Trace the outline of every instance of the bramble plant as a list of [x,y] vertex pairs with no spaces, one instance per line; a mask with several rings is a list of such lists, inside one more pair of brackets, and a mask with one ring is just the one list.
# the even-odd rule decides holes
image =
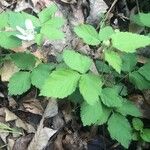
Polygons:
[[[80,104],[80,116],[84,126],[88,125],[89,126],[94,124],[99,125],[106,123],[110,134],[111,138],[116,140],[127,149],[132,140],[134,140],[133,135],[135,130],[140,131],[140,136],[144,141],[149,142],[150,140],[150,129],[143,129],[143,127],[136,127],[137,122],[141,122],[133,120],[133,128],[126,117],[129,115],[135,117],[143,117],[140,111],[132,102],[127,99],[128,92],[126,86],[119,82],[118,84],[118,79],[121,80],[125,77],[129,77],[130,82],[135,85],[137,89],[141,90],[150,88],[150,61],[141,67],[136,66],[137,62],[136,49],[150,45],[150,38],[147,36],[125,32],[121,32],[118,30],[114,30],[111,26],[106,26],[98,32],[96,30],[93,26],[85,24],[74,27],[74,32],[87,44],[95,46],[101,46],[103,49],[103,61],[99,60],[95,62],[99,74],[97,75],[93,73],[90,69],[94,61],[89,57],[79,53],[71,49],[65,49],[62,55],[63,61],[61,62],[64,66],[59,66],[55,64],[45,64],[39,61],[34,55],[25,52],[21,53],[14,53],[9,55],[9,59],[14,62],[16,66],[21,70],[14,74],[13,74],[9,81],[8,90],[10,95],[18,95],[22,94],[30,89],[32,84],[40,90],[40,95],[48,97],[52,97],[62,99],[66,97],[71,96],[76,93],[82,95],[84,100],[76,102]],[[7,12],[0,14],[0,20],[4,20],[0,24],[0,46],[6,49],[16,48],[21,45],[22,40],[25,41],[33,41],[39,45],[47,38],[51,40],[62,39],[64,36],[60,29],[64,22],[62,18],[55,17],[54,13],[58,10],[54,4],[49,8],[47,8],[38,14],[38,18],[23,12],[19,13]],[[108,81],[107,77],[113,74],[113,80]],[[142,24],[150,26],[148,21],[146,18],[146,23],[142,20]],[[131,19],[139,22],[136,15]],[[7,27],[12,29],[10,31],[6,31]]]

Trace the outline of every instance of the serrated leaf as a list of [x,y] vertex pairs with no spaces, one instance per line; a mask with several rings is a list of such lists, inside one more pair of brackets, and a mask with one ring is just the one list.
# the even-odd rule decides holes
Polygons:
[[53,14],[55,14],[57,10],[57,6],[54,4],[51,5],[47,8],[43,9],[38,15],[41,22],[41,23],[45,23],[47,21],[51,18],[53,18],[51,17],[55,15]]
[[111,67],[112,66],[119,74],[121,72],[122,62],[121,58],[117,52],[106,50],[105,53],[105,61],[107,61]]
[[128,53],[132,53],[136,52],[136,49],[150,45],[150,37],[142,35],[130,33],[128,32],[117,32],[117,33],[112,35],[111,37],[112,41],[112,45],[115,49],[116,48],[121,51]]
[[117,140],[122,145],[126,148],[128,148],[129,145],[131,141],[132,137],[132,129],[127,119],[123,116],[119,114],[115,113],[116,114],[112,114],[112,115],[108,121],[108,130],[110,134],[111,138]]
[[63,59],[66,64],[72,69],[81,72],[79,73],[84,73],[88,71],[89,70],[92,63],[92,60],[88,57],[80,54],[74,51],[70,50],[65,50],[63,53]]
[[41,90],[41,94],[39,95],[48,96],[46,97],[62,98],[66,97],[74,92],[76,88],[78,81],[80,77],[80,75],[76,72],[72,70],[66,69],[59,69],[57,70],[52,72],[48,78],[45,82]]
[[135,23],[141,26],[145,26],[150,27],[150,18],[149,20],[150,16],[150,13],[140,13],[138,14],[137,14],[133,16],[131,16],[131,20]]
[[88,104],[93,105],[98,101],[99,101],[99,97],[101,92],[102,82],[99,76],[97,76],[93,74],[85,74],[81,76],[79,83],[79,88],[80,92],[85,100]]
[[45,81],[48,77],[50,73],[50,71],[56,66],[53,64],[40,64],[35,68],[34,68],[31,74],[31,81],[33,85],[40,89],[41,89]]
[[130,82],[134,84],[136,88],[141,89],[139,90],[149,89],[150,87],[150,82],[143,77],[138,71],[135,71],[129,74],[129,78]]
[[59,29],[52,27],[47,24],[47,25],[42,26],[41,31],[42,34],[46,36],[49,40],[54,40],[63,39],[64,37],[64,33]]
[[18,68],[25,70],[32,70],[30,69],[34,68],[36,61],[36,59],[34,55],[28,53],[22,52],[24,53],[20,52],[18,53],[12,54],[11,56],[11,60],[15,63]]
[[74,32],[81,38],[82,38],[84,42],[90,45],[96,45],[100,44],[100,42],[98,34],[94,27],[90,25],[82,24],[78,26],[77,25],[74,29]]
[[118,94],[117,90],[114,88],[106,88],[102,89],[101,95],[101,99],[104,104],[109,107],[121,107],[122,105],[122,99]]
[[143,76],[149,81],[150,81],[150,62],[146,64],[137,71]]
[[140,135],[142,139],[146,142],[150,142],[150,129],[146,128],[144,129],[143,129],[141,134]]
[[7,25],[8,27],[8,13],[4,12],[0,14],[0,29],[2,29],[6,27]]
[[138,131],[142,131],[144,126],[143,122],[138,118],[133,118],[132,121],[133,128]]
[[30,74],[29,72],[25,72],[22,71],[18,72],[14,74],[13,75],[10,79],[9,82],[8,86],[8,90],[10,95],[20,95],[30,89],[31,83],[30,78]]
[[90,105],[85,102],[81,105],[80,115],[82,122],[84,126],[89,125],[91,125],[97,123],[97,122],[99,119],[101,115],[102,111],[102,107],[100,102],[99,101],[97,102],[93,105]]
[[59,17],[54,17],[52,18],[44,24],[47,25],[53,28],[58,28],[62,27],[64,23],[64,19]]
[[127,72],[129,72],[133,70],[137,62],[137,58],[136,54],[132,53],[134,54],[130,53],[126,53],[121,57],[122,59],[122,66],[121,70]]
[[102,105],[102,113],[100,115],[99,119],[96,124],[98,125],[102,125],[102,124],[106,123],[111,113],[111,109],[110,108],[106,108],[108,107]]
[[132,102],[126,99],[123,99],[122,104],[122,106],[117,108],[116,111],[120,113],[125,116],[128,115],[130,115],[136,117],[141,117],[142,115],[142,114],[137,106]]
[[109,39],[111,35],[115,33],[112,27],[111,26],[107,26],[105,27],[101,29],[100,28],[99,35],[99,40],[101,41],[108,40]]
[[12,35],[11,33],[7,32],[0,32],[0,47],[2,47],[6,49],[10,49],[19,47],[19,45],[20,47],[22,43],[21,40],[13,36]]

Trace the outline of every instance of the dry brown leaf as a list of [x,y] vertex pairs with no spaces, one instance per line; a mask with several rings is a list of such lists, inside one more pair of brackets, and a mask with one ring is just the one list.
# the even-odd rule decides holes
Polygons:
[[8,141],[7,139],[8,142],[7,141],[8,146],[8,148],[7,146],[8,150],[12,150],[14,145],[15,141],[14,139],[8,138]]
[[49,128],[46,127],[42,128],[36,132],[34,137],[31,142],[28,148],[28,150],[41,150],[46,147],[47,144],[50,138],[51,137],[58,131],[56,130],[51,129]]
[[5,120],[6,122],[16,120],[18,117],[13,113],[6,108],[5,109]]
[[28,99],[30,100],[25,100],[23,101],[23,105],[25,109],[25,111],[30,112],[36,114],[42,115],[43,113],[43,107],[42,107],[40,102],[38,101],[40,100],[34,99]]
[[1,75],[1,80],[5,82],[5,81],[9,81],[9,80],[12,75],[20,70],[12,61],[5,61],[2,68]]
[[33,134],[29,134],[25,136],[23,136],[21,137],[16,140],[14,145],[12,149],[10,150],[27,150],[28,145],[31,140],[33,136]]
[[27,131],[28,127],[27,129],[27,126],[24,121],[22,121],[19,117],[15,122],[16,127],[21,128],[22,128]]
[[55,99],[48,99],[48,103],[47,108],[44,113],[44,117],[46,118],[47,117],[52,117],[56,115],[57,115],[58,111],[58,107],[57,102]]

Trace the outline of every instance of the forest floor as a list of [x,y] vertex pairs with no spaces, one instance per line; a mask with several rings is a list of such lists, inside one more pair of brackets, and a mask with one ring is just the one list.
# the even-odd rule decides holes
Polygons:
[[[8,84],[7,80],[10,76],[13,67],[11,63],[8,62],[0,68],[1,72],[0,89],[0,122],[4,123],[12,129],[4,133],[0,131],[0,149],[5,150],[60,150],[115,150],[123,150],[124,148],[118,143],[112,139],[108,133],[106,125],[83,127],[79,114],[79,108],[66,98],[60,101],[56,101],[50,98],[39,96],[39,92],[34,86],[27,92],[18,96],[14,96],[8,95]],[[131,24],[129,19],[131,14],[135,13],[139,10],[146,12],[150,12],[150,1],[146,0],[143,1],[133,0],[69,0],[0,0],[0,13],[5,12],[10,10],[16,12],[24,11],[35,16],[43,9],[54,3],[57,5],[58,9],[57,16],[65,17],[65,24],[63,27],[63,32],[65,32],[65,38],[62,40],[45,42],[42,47],[38,47],[34,44],[28,43],[21,47],[12,51],[15,52],[19,52],[27,50],[37,57],[45,62],[57,62],[57,55],[61,53],[66,48],[78,49],[78,51],[90,56],[95,60],[100,57],[99,51],[96,51],[94,46],[85,45],[82,40],[77,37],[73,31],[73,27],[80,24],[85,23],[93,25],[97,29],[99,29],[101,19],[100,15],[105,14],[105,18],[106,24],[111,26],[115,29],[119,29],[122,31],[127,31],[139,33],[144,29]],[[134,93],[131,87],[128,97],[132,101],[143,111],[143,122],[149,127],[150,113],[150,91],[148,90],[141,92],[134,90]],[[150,145],[146,143],[132,142],[129,149],[134,150],[150,149]],[[147,52],[140,53],[139,62],[144,64],[147,58],[150,53],[145,50]],[[2,55],[2,51],[0,49],[0,55]]]

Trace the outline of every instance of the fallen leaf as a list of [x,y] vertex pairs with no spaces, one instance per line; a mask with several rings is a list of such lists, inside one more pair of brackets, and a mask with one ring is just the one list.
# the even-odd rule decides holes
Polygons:
[[39,130],[36,131],[38,132],[36,132],[34,137],[29,145],[28,150],[41,150],[46,147],[47,144],[50,138],[51,137],[58,131],[56,130],[51,129],[49,128],[45,127]]
[[13,113],[6,108],[5,109],[5,120],[6,122],[16,120],[18,117]]
[[33,99],[25,100],[23,101],[23,105],[25,109],[25,111],[30,112],[36,114],[42,115],[43,113],[43,107],[42,107],[40,102],[38,101],[40,100],[35,99],[31,98]]
[[5,82],[5,81],[9,81],[9,80],[12,75],[20,70],[12,61],[5,61],[2,68],[1,76],[1,80]]
[[[27,150],[28,145],[29,143],[32,139],[33,138],[33,134],[29,134],[25,136],[23,136],[21,137],[16,140],[12,149],[13,150]],[[34,149],[33,148],[33,150],[34,150]]]

